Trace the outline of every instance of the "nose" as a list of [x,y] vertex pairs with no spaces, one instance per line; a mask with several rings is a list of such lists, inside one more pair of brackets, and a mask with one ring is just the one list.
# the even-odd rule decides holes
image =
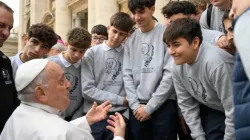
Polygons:
[[235,13],[233,8],[231,8],[229,15],[230,20],[231,19],[234,19],[235,17]]
[[233,39],[233,33],[232,32],[228,32],[227,37],[228,42],[229,41]]
[[66,84],[65,82],[66,88],[68,91],[71,87],[71,84],[66,78]]
[[136,13],[134,15],[134,20],[136,21],[140,20],[141,16],[140,18],[140,14]]
[[170,46],[168,48],[168,52],[170,55],[174,55],[175,53],[174,49]]

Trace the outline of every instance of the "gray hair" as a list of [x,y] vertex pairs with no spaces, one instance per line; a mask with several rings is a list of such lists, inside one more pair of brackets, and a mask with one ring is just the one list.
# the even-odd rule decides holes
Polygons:
[[42,72],[38,74],[34,80],[27,86],[22,90],[19,92],[18,93],[18,98],[20,101],[31,102],[35,102],[34,94],[35,90],[36,87],[40,85],[41,87],[41,85],[45,85],[46,78],[45,77],[45,71],[43,70]]
[[57,50],[60,51],[66,51],[66,49],[64,45],[60,43],[58,43],[54,45],[51,49]]

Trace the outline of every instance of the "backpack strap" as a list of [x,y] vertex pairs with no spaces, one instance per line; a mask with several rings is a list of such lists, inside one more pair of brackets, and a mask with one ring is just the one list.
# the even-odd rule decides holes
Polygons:
[[210,29],[211,23],[211,15],[213,6],[214,5],[210,4],[207,9],[207,24]]

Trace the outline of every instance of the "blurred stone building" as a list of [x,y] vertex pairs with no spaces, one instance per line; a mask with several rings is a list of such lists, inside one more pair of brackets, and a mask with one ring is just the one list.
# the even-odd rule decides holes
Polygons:
[[[64,41],[66,39],[65,35],[71,28],[80,26],[85,28],[90,31],[93,26],[97,24],[102,24],[107,26],[109,23],[110,17],[117,12],[121,11],[124,12],[129,13],[127,6],[127,0],[20,0],[20,6],[19,10],[20,15],[19,20],[18,45],[18,51],[23,50],[23,37],[27,32],[29,28],[32,24],[39,23],[44,23],[52,27],[55,31],[55,32],[61,36]],[[155,17],[160,21],[158,22],[163,22],[163,17],[160,11],[163,6],[168,3],[169,0],[156,0],[156,6]]]

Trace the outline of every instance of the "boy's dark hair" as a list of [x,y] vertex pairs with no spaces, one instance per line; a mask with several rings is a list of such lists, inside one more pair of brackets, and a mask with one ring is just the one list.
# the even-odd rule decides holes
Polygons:
[[108,36],[107,27],[101,24],[97,24],[99,25],[96,25],[92,28],[91,33],[92,34],[102,35],[107,37],[108,39]]
[[172,41],[176,39],[181,37],[186,39],[189,43],[190,44],[192,43],[195,37],[198,37],[200,41],[200,45],[201,44],[203,39],[201,29],[199,22],[194,19],[188,18],[180,18],[182,19],[178,19],[170,24],[166,29],[164,33],[163,40],[166,43],[170,41]]
[[134,22],[130,16],[126,13],[122,12],[119,12],[115,14],[111,17],[110,21],[110,25],[113,26],[118,29],[122,31],[129,32],[132,28],[134,24]]
[[15,12],[11,9],[13,8],[11,8],[6,4],[4,2],[0,1],[0,7],[2,7],[8,11],[12,13],[13,13]]
[[67,33],[66,37],[67,35],[67,40],[68,44],[74,47],[79,48],[86,49],[90,47],[91,43],[91,34],[85,29],[81,27],[76,27],[72,29]]
[[155,5],[155,0],[128,0],[128,7],[129,9],[132,13],[136,13],[134,12],[138,9],[142,9],[142,10],[146,7],[150,8],[151,7]]
[[228,19],[230,20],[229,14],[230,12],[230,10],[225,10],[224,14],[222,18],[222,21],[223,25],[222,23],[224,30],[224,32],[227,33],[227,32],[224,25],[224,21]]
[[49,48],[49,49],[57,43],[57,36],[53,29],[47,25],[40,23],[36,24],[35,24],[30,27],[28,33],[28,39],[32,38],[32,37],[36,38],[40,41],[44,43],[47,43]]
[[196,15],[197,13],[197,11],[195,7],[191,2],[185,1],[172,1],[174,2],[169,2],[167,5],[162,8],[162,11],[161,11],[164,16],[164,17],[169,18],[174,15],[177,14],[181,13],[185,15],[192,15],[192,14]]

